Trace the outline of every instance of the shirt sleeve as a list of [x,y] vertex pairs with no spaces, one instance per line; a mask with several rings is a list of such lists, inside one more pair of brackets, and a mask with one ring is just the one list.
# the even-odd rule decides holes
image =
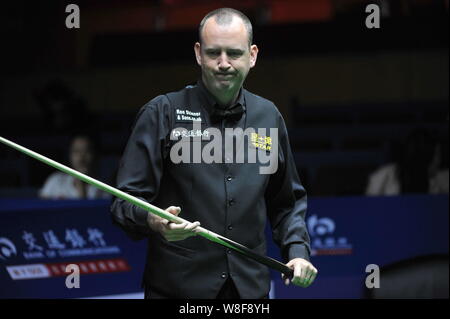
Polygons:
[[[151,202],[157,197],[163,172],[163,164],[165,156],[165,143],[169,128],[169,119],[167,111],[164,108],[160,98],[156,103],[152,103],[153,101],[141,108],[137,116],[130,136],[120,162],[117,177],[117,188],[144,201]],[[113,222],[117,224],[133,239],[138,240],[147,237],[151,231],[147,223],[147,217],[149,213],[145,210],[119,198],[115,198],[111,206],[111,211]]]
[[288,137],[287,130],[281,114],[279,114],[278,139],[278,168],[276,172],[271,175],[265,195],[268,215],[272,228],[273,241],[280,247],[283,260],[287,261],[297,258],[301,258],[309,260],[310,254],[310,239],[306,227],[305,218],[307,207],[307,197],[305,188],[302,185],[298,176]]

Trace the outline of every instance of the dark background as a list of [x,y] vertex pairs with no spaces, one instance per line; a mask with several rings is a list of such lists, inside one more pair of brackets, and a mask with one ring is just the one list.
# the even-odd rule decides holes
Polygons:
[[[193,45],[197,38],[197,25],[207,12],[225,6],[236,8],[248,15],[254,26],[254,41],[260,49],[257,65],[250,73],[244,86],[251,91],[274,101],[286,120],[299,174],[310,196],[340,196],[364,194],[369,173],[381,165],[391,161],[409,133],[419,127],[430,129],[443,146],[442,167],[448,167],[448,0],[395,0],[375,1],[353,0],[189,1],[177,0],[155,1],[82,0],[76,1],[3,2],[0,11],[2,48],[0,58],[0,134],[40,153],[67,164],[67,152],[71,137],[78,132],[87,132],[96,138],[101,180],[113,183],[116,168],[138,109],[155,96],[181,88],[197,79],[199,71],[194,59]],[[53,169],[4,146],[0,146],[0,196],[8,198],[34,197]],[[369,3],[379,3],[382,12],[381,29],[365,28],[365,6]],[[65,6],[76,2],[81,12],[81,29],[67,29]],[[42,98],[49,95],[62,96],[70,101],[59,113],[42,107]]]

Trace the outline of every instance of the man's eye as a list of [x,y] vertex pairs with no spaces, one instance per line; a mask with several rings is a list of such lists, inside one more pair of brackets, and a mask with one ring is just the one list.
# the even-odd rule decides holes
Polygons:
[[237,58],[241,56],[242,54],[239,52],[228,52],[228,56],[229,56],[233,58]]
[[209,51],[206,53],[210,56],[217,56],[221,53],[218,51]]

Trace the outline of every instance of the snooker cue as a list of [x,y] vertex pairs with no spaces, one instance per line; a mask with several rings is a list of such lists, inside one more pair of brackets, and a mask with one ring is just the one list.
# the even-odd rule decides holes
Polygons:
[[[163,210],[162,209],[111,186],[53,160],[0,136],[0,142],[50,166],[81,180],[102,190],[109,193],[114,196],[129,202],[153,214],[178,224],[188,222],[181,218]],[[293,270],[282,263],[270,257],[259,254],[244,246],[225,237],[198,226],[197,234],[211,241],[231,249],[246,257],[254,260],[284,274],[289,278],[293,278]]]

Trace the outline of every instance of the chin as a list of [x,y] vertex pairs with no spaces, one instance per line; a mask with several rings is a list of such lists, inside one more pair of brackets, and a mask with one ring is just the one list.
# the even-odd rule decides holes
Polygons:
[[225,88],[229,89],[235,86],[235,83],[233,82],[223,82],[217,81],[216,84],[217,88],[220,89],[225,89]]

